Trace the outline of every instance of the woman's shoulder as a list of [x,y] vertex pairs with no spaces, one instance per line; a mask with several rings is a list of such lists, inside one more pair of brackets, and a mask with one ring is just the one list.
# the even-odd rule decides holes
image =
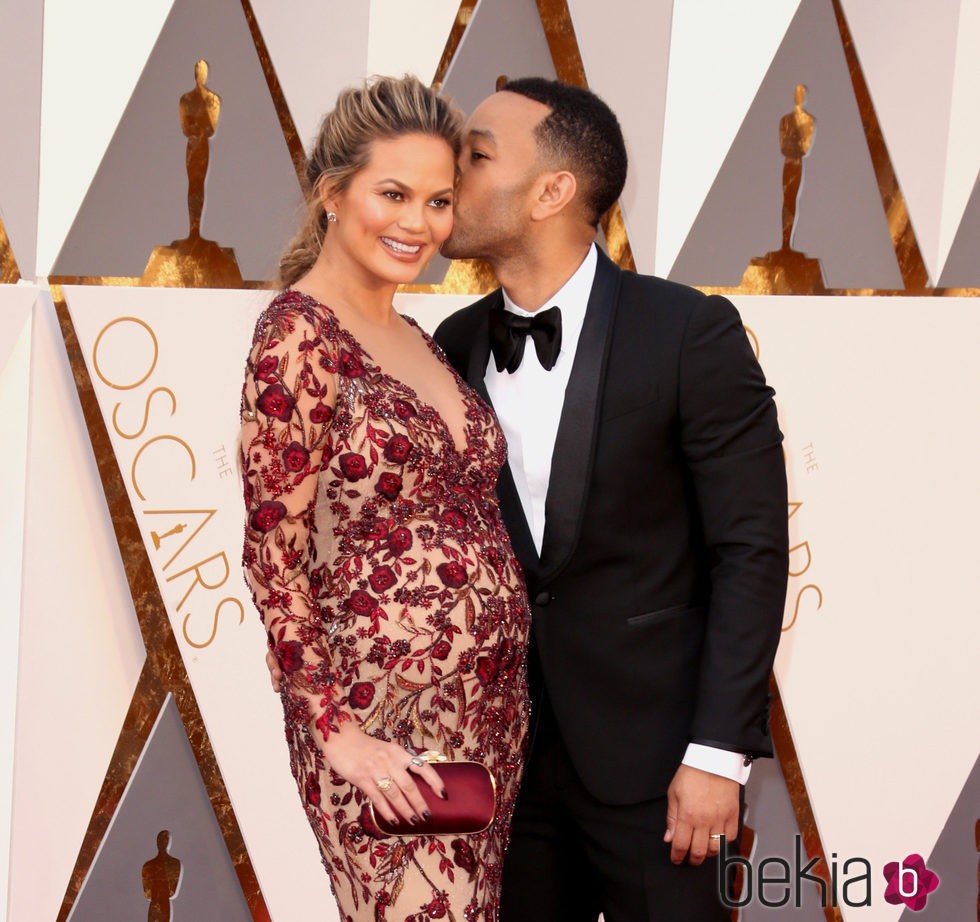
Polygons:
[[289,288],[278,292],[260,315],[256,324],[255,339],[272,334],[278,340],[285,339],[304,327],[309,329],[315,338],[335,341],[338,334],[338,321],[330,308],[308,294]]

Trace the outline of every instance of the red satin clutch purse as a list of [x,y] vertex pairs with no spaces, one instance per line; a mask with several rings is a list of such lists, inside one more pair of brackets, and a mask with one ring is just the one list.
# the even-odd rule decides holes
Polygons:
[[418,755],[433,766],[443,783],[449,798],[442,800],[423,779],[417,780],[417,785],[431,815],[429,819],[423,818],[418,826],[401,819],[393,824],[376,812],[372,803],[370,809],[372,819],[382,835],[416,836],[421,835],[454,835],[478,833],[487,829],[493,822],[496,808],[495,781],[487,767],[476,761],[449,761],[441,754],[430,751]]

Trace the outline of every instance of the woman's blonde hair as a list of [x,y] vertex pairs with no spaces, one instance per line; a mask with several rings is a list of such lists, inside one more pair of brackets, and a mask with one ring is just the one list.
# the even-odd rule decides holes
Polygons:
[[401,78],[385,77],[370,78],[362,87],[347,88],[340,93],[335,108],[324,117],[316,140],[310,152],[307,168],[308,192],[305,224],[288,246],[279,263],[279,285],[289,287],[309,270],[318,257],[328,226],[322,198],[326,191],[345,191],[354,176],[368,164],[371,142],[413,134],[441,136],[458,155],[463,117],[458,107],[413,76],[407,75]]

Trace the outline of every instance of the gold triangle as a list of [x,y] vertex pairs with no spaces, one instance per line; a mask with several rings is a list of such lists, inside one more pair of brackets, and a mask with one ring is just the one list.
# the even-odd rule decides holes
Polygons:
[[9,239],[6,233],[2,218],[0,218],[0,283],[7,284],[13,284],[20,280],[21,276]]

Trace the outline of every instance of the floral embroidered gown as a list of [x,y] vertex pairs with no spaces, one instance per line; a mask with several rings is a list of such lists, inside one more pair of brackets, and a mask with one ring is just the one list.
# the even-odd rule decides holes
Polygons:
[[[242,467],[247,511],[244,562],[247,579],[285,678],[282,698],[291,768],[344,918],[414,922],[434,918],[489,922],[497,918],[501,866],[523,762],[528,711],[525,662],[529,615],[523,579],[504,529],[494,491],[506,450],[502,434],[486,404],[453,372],[466,413],[466,443],[459,451],[444,420],[409,387],[384,373],[327,307],[301,292],[285,291],[274,300],[259,319],[247,365],[242,402]],[[354,720],[370,735],[418,750],[436,749],[452,759],[475,759],[487,765],[497,781],[497,818],[488,831],[477,835],[382,837],[370,821],[367,797],[331,770],[310,726],[327,735],[346,720]],[[328,381],[337,397],[330,406]]]

